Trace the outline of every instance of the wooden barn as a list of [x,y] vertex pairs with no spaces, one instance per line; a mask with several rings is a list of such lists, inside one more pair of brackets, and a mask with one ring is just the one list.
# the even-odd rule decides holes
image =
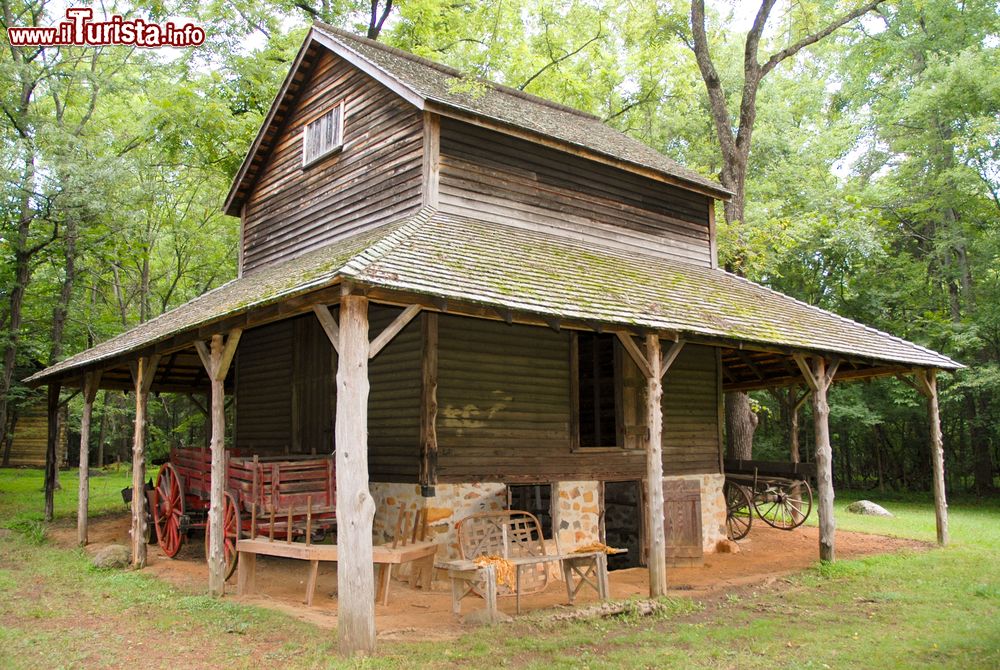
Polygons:
[[[372,546],[386,536],[400,502],[425,513],[441,559],[454,556],[454,523],[472,512],[510,506],[535,512],[565,550],[599,540],[630,546],[629,560],[648,565],[652,595],[664,593],[669,561],[696,562],[723,537],[723,396],[726,391],[801,385],[812,390],[816,435],[822,558],[834,558],[833,500],[826,395],[830,383],[886,375],[906,375],[928,397],[940,540],[947,535],[935,370],[961,367],[938,353],[785,296],[719,269],[716,255],[715,206],[730,195],[724,188],[584,113],[491,82],[471,81],[459,71],[318,23],[310,31],[232,186],[224,211],[239,218],[242,236],[239,278],[29,378],[36,385],[85,387],[85,424],[96,388],[132,389],[137,400],[133,479],[144,481],[143,419],[149,390],[210,394],[213,415],[210,590],[223,589],[222,521],[225,437],[242,453],[263,457],[335,453],[340,637],[344,650],[370,650],[374,643]],[[235,397],[235,426],[224,436],[223,395]],[[141,538],[143,499],[134,497],[133,537]],[[134,541],[134,563],[143,566],[146,546]]]

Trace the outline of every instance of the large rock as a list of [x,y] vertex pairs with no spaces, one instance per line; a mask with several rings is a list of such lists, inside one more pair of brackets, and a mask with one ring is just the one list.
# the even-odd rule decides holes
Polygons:
[[867,500],[859,500],[847,506],[847,511],[855,514],[882,517],[893,517],[894,515],[880,505]]
[[131,552],[129,548],[123,545],[117,544],[112,544],[100,550],[95,556],[93,560],[94,566],[98,568],[122,568],[128,566],[131,560]]

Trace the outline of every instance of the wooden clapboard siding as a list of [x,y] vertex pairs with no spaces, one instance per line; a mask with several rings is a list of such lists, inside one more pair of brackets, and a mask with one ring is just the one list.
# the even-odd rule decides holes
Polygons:
[[[508,326],[495,322],[441,316],[439,330],[438,430],[439,452],[439,478],[441,482],[495,481],[536,482],[581,479],[638,479],[644,476],[645,464],[642,450],[571,450],[569,334],[527,326]],[[713,350],[690,345],[680,354],[666,380],[664,399],[664,466],[666,475],[718,472],[717,377]]]
[[637,250],[707,266],[711,265],[709,198],[579,157],[447,118],[440,119],[440,209],[502,224],[532,227],[627,250]]
[[[420,207],[423,129],[421,113],[385,87],[328,52],[318,60],[246,202],[243,220],[243,271],[249,273],[260,266],[284,260],[358,232],[398,219]],[[304,125],[342,100],[346,100],[343,150],[302,169],[302,132]]]
[[665,475],[719,473],[719,455],[720,441],[718,417],[718,380],[716,356],[714,348],[687,344],[664,377],[663,412],[663,459]]
[[243,333],[237,349],[236,390],[237,413],[235,435],[235,445],[242,450],[262,454],[281,454],[291,450],[292,430],[292,377],[293,369],[294,319],[248,330]]
[[334,391],[335,359],[333,349],[327,336],[316,317],[310,313],[293,320],[293,366],[291,411],[292,453],[315,454],[331,454],[334,447]]
[[[370,395],[369,400],[369,470],[372,481],[395,482],[417,482],[420,454],[421,360],[422,338],[419,317],[410,322],[369,364]],[[369,310],[370,338],[374,338],[401,313],[400,309],[371,305]]]
[[[9,465],[13,467],[45,467],[48,433],[48,415],[45,400],[28,406],[19,412],[10,449]],[[56,460],[60,467],[67,465],[67,450],[66,413],[63,408],[60,413]]]

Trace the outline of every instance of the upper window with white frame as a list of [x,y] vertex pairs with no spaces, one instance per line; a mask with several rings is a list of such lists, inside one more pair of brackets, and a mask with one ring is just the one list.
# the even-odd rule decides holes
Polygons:
[[307,166],[343,147],[344,108],[344,102],[342,101],[330,110],[306,124],[303,131],[303,167]]

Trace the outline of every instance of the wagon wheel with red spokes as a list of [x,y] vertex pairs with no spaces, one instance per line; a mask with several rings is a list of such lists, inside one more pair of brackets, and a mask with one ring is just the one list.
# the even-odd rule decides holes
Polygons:
[[153,507],[153,517],[156,535],[159,546],[168,557],[173,558],[179,552],[184,540],[184,534],[182,530],[182,519],[185,513],[183,488],[175,468],[169,462],[160,467],[155,486],[155,503]]
[[[223,499],[223,524],[224,538],[223,547],[225,562],[225,579],[229,579],[235,570],[238,558],[236,547],[237,541],[240,537],[241,522],[239,510],[233,495],[225,491]],[[205,529],[205,554],[207,562],[209,555],[209,544],[211,521],[210,514]]]

